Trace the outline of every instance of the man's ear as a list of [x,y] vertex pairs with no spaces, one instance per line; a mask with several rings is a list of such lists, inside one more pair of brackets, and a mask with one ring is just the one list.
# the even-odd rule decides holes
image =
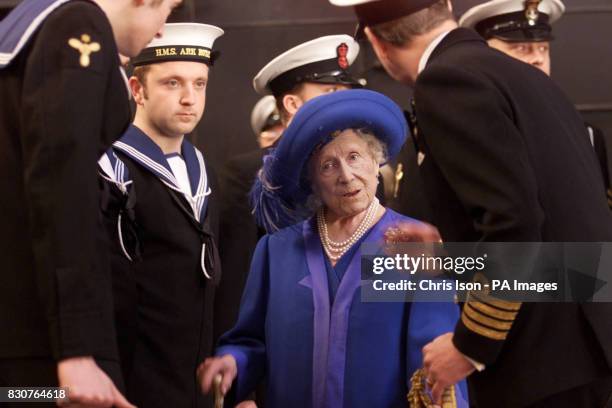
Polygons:
[[292,117],[296,114],[299,109],[303,104],[302,99],[298,96],[294,94],[287,94],[282,98],[283,105],[285,109]]
[[134,99],[135,103],[138,105],[143,105],[146,98],[144,85],[139,81],[137,77],[133,76],[130,77],[128,82],[130,90]]
[[366,26],[364,31],[375,53],[380,60],[388,60],[388,51],[389,44],[383,40],[378,37],[370,28],[371,27]]

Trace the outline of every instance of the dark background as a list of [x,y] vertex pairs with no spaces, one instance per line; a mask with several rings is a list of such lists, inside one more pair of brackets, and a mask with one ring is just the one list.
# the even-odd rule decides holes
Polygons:
[[[231,156],[256,148],[256,142],[249,125],[250,111],[259,97],[252,88],[251,79],[268,61],[283,51],[300,43],[326,34],[353,33],[355,24],[352,9],[331,6],[327,0],[186,0],[171,19],[175,21],[195,21],[217,25],[225,30],[225,35],[217,40],[215,47],[223,53],[211,73],[205,115],[193,138],[204,153],[208,164],[218,169]],[[553,78],[577,105],[587,120],[598,126],[608,133],[612,133],[612,0],[564,0],[567,9],[565,14],[554,26],[556,39],[552,44],[552,62]],[[377,65],[376,60],[366,42],[362,44],[362,51],[353,71],[368,79],[368,87],[387,94],[406,109],[411,93],[410,88],[394,83]],[[454,0],[453,5],[458,16],[470,7],[484,1],[478,0]],[[13,0],[0,0],[0,8],[17,2]]]

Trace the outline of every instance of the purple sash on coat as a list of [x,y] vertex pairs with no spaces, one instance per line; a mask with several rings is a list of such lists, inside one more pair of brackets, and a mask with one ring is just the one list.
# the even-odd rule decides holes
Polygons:
[[[303,230],[308,268],[312,277],[312,287],[314,306],[313,372],[313,407],[322,408],[343,408],[345,366],[347,338],[350,308],[356,291],[361,285],[360,255],[361,251],[356,251],[339,286],[330,313],[330,301],[324,255],[317,231],[313,230],[311,220],[305,220],[303,224]],[[385,219],[388,213],[384,214],[382,219],[368,232],[367,241],[378,241],[383,239],[383,229],[386,224]]]

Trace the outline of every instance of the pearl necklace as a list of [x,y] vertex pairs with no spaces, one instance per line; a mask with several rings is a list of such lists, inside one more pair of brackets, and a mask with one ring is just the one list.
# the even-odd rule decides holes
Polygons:
[[317,214],[317,222],[319,234],[326,254],[330,260],[335,261],[339,259],[357,242],[362,238],[372,225],[376,214],[378,210],[379,202],[377,198],[374,199],[368,208],[364,217],[355,231],[347,240],[340,242],[332,241],[329,237],[326,219],[325,218],[325,211],[322,207]]

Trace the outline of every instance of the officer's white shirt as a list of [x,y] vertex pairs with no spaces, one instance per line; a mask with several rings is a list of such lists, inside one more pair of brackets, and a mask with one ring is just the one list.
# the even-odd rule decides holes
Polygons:
[[431,55],[435,49],[440,43],[448,34],[451,30],[442,33],[431,42],[425,50],[419,61],[418,68],[418,73],[420,73],[424,70]]

